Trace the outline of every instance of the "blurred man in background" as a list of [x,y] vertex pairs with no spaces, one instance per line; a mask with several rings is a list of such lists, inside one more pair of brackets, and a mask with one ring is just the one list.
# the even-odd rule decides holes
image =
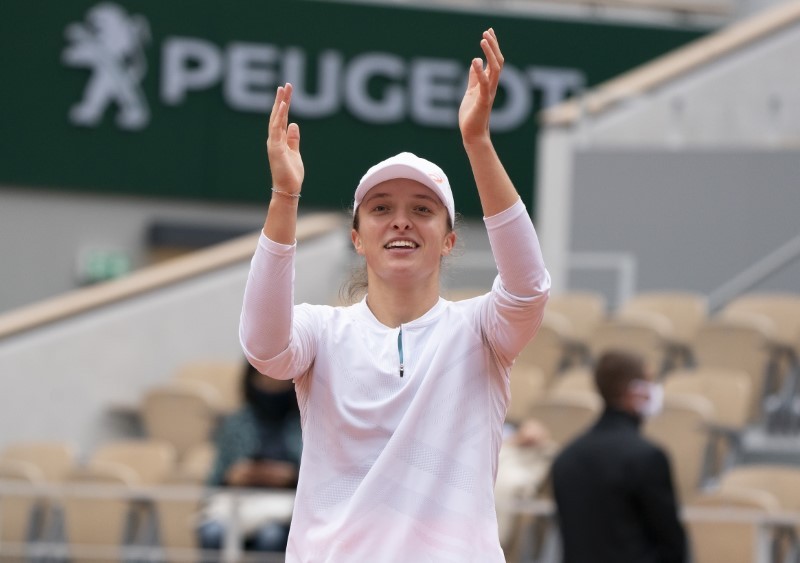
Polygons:
[[678,510],[668,457],[661,448],[641,436],[640,427],[643,419],[660,411],[661,391],[640,357],[622,352],[606,352],[598,361],[595,371],[595,384],[605,404],[605,411],[594,425],[562,450],[552,466],[552,481],[562,541],[564,563],[683,563],[688,560],[686,536],[678,517]]

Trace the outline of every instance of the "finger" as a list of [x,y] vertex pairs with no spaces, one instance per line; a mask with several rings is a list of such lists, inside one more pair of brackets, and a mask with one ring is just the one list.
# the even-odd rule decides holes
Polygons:
[[469,70],[468,81],[467,89],[471,88],[477,85],[479,81],[479,75],[483,72],[482,61],[478,58],[474,58],[471,62]]
[[284,95],[283,93],[284,87],[278,87],[276,93],[270,115],[269,126],[271,130],[273,126],[278,113],[278,109],[282,100]]
[[471,70],[471,74],[474,74],[476,80],[480,87],[481,94],[487,93],[487,89],[489,86],[489,78],[483,68],[483,61],[477,57],[473,62]]
[[293,151],[299,151],[300,141],[300,131],[299,127],[296,123],[292,123],[288,125],[287,134],[287,144],[289,148]]
[[498,58],[498,54],[494,50],[492,45],[493,39],[491,41],[485,38],[481,40],[481,47],[486,57],[487,65],[487,72],[496,74],[500,72],[502,64]]
[[484,33],[484,37],[487,41],[492,52],[494,56],[494,60],[496,60],[501,70],[504,63],[504,58],[500,49],[498,39],[491,28]]

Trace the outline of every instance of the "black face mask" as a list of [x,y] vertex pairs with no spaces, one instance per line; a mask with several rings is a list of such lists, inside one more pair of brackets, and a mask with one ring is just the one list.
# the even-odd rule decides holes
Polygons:
[[249,395],[249,402],[258,417],[263,420],[277,422],[285,419],[288,414],[297,410],[296,397],[294,389],[275,393],[273,392],[266,392],[256,389],[251,389]]

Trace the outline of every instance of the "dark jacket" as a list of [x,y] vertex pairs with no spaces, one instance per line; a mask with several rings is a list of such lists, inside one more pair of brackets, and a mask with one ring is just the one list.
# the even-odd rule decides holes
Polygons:
[[607,409],[591,428],[562,450],[554,462],[551,475],[561,533],[564,563],[685,563],[687,559],[686,535],[678,519],[678,510],[671,476],[669,460],[663,450],[640,435],[639,419],[621,411]]

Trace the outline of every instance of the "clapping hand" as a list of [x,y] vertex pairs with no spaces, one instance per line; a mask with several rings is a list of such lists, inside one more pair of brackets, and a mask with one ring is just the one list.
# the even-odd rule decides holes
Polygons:
[[469,144],[489,138],[489,121],[504,61],[495,32],[491,28],[484,32],[480,44],[486,58],[486,68],[479,57],[472,60],[469,71],[468,85],[459,110],[459,125],[464,143]]
[[274,189],[290,194],[300,194],[304,175],[304,168],[299,149],[300,139],[299,126],[295,123],[288,124],[288,116],[292,93],[292,85],[288,83],[278,88],[270,117],[267,144],[267,151]]

